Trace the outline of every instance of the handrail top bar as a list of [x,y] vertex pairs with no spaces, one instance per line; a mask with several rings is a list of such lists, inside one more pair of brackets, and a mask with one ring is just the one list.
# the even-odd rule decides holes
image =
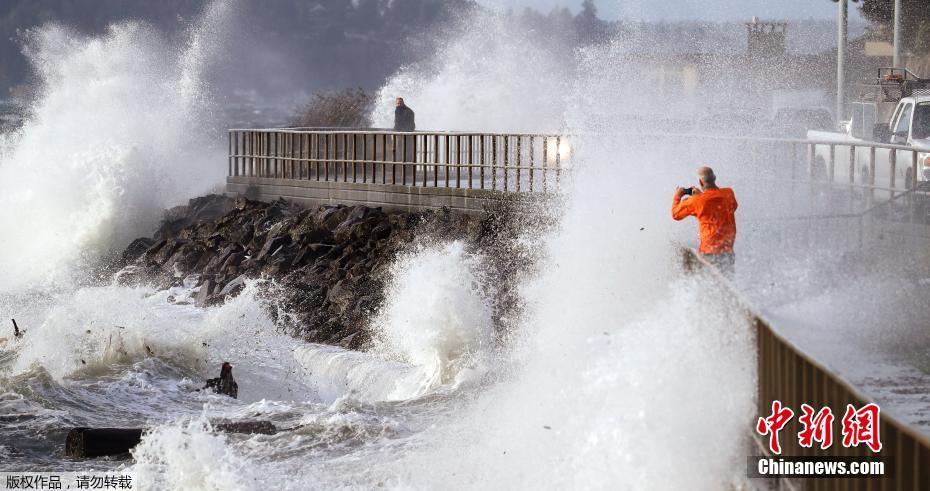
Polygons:
[[[718,135],[686,134],[662,134],[663,137],[698,138],[720,140],[773,143],[805,144],[842,146],[846,147],[877,148],[922,152],[930,153],[930,150],[924,150],[910,146],[875,142],[863,141],[825,140],[797,139],[766,137],[750,137]],[[657,136],[657,134],[643,133],[634,133],[630,134],[618,134],[618,136]]]
[[652,136],[667,138],[694,138],[728,141],[798,144],[868,148],[876,148],[914,152],[921,152],[930,153],[930,150],[923,150],[912,146],[863,141],[820,140],[776,138],[772,137],[752,137],[679,133],[627,133],[575,132],[562,134],[552,133],[512,133],[467,131],[432,131],[420,130],[412,132],[404,132],[385,129],[372,129],[292,128],[233,128],[227,132],[287,133],[302,134],[358,134],[391,135],[401,134],[409,135],[450,136],[502,136],[556,138],[560,137],[583,136],[647,137]]
[[398,134],[413,135],[444,136],[500,136],[543,137],[554,138],[566,135],[551,133],[553,134],[535,133],[511,133],[491,132],[469,131],[437,131],[419,130],[411,132],[397,131],[386,129],[353,129],[349,128],[345,129],[323,128],[232,128],[228,129],[228,133],[239,132],[276,133],[309,134],[359,134],[392,135]]

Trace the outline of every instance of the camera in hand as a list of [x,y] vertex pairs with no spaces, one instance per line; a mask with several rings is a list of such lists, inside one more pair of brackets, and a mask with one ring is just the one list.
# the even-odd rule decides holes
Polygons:
[[694,188],[692,187],[686,187],[685,189],[684,187],[683,195],[692,195],[694,191]]

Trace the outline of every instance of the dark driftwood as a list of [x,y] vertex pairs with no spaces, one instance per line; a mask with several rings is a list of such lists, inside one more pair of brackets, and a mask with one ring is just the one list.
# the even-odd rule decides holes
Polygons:
[[[93,428],[80,427],[72,429],[68,434],[65,445],[65,456],[76,458],[91,458],[105,456],[118,456],[128,454],[141,440],[144,430],[139,428]],[[244,421],[242,422],[221,422],[213,424],[214,429],[219,432],[245,434],[264,434],[269,435],[277,433],[278,429],[269,421]]]
[[104,456],[112,456],[126,454],[136,445],[140,442],[143,433],[143,429],[105,428],[91,428],[82,427],[72,429],[68,434],[65,445],[65,453],[67,457],[84,458],[90,458]]

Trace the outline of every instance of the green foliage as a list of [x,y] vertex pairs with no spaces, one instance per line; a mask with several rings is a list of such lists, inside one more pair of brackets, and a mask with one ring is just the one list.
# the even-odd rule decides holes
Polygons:
[[923,21],[919,26],[913,48],[916,53],[924,55],[930,54],[930,21]]
[[362,88],[323,93],[315,95],[309,104],[305,106],[293,123],[293,126],[321,128],[325,127],[340,128],[367,128],[371,126],[369,116],[373,100]]
[[[902,39],[906,47],[917,50],[921,27],[930,20],[930,9],[927,5],[927,0],[902,0],[903,11],[902,18]],[[885,26],[890,29],[893,23],[894,5],[894,0],[863,0],[860,9],[864,17],[874,23]]]

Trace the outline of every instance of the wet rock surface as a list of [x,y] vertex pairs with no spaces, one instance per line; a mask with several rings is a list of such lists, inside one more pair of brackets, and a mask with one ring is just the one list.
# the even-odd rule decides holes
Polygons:
[[[283,329],[306,340],[364,350],[370,341],[369,322],[384,301],[384,290],[390,264],[399,253],[413,248],[417,242],[461,240],[488,259],[486,277],[494,284],[493,305],[496,322],[502,322],[517,309],[516,283],[531,271],[536,257],[525,241],[526,217],[503,208],[472,216],[446,209],[420,212],[386,212],[379,208],[336,205],[302,208],[282,200],[268,203],[212,195],[191,200],[190,205],[169,210],[162,225],[151,238],[136,239],[123,252],[120,263],[126,273],[117,276],[121,282],[130,284],[151,283],[163,289],[182,284],[183,279],[195,276],[200,290],[193,296],[199,306],[212,306],[240,294],[247,278],[268,278],[266,293],[274,307],[268,310]],[[532,226],[539,228],[541,218],[536,218]]]

